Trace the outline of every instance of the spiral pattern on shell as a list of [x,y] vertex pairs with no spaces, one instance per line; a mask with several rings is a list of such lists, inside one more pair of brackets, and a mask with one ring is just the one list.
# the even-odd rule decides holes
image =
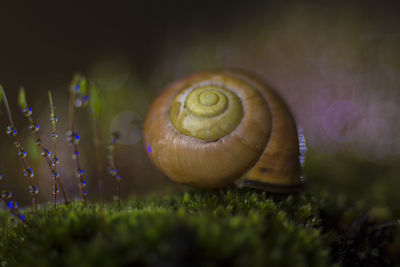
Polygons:
[[240,98],[233,92],[223,87],[212,85],[208,85],[184,90],[175,97],[170,106],[169,116],[172,124],[177,130],[186,135],[199,139],[207,141],[215,141],[225,136],[234,130],[240,122],[243,117],[243,110]]
[[[152,104],[145,121],[144,130],[144,140],[149,156],[155,165],[171,179],[178,182],[202,188],[216,188],[231,185],[240,178],[245,177],[253,181],[282,185],[290,185],[298,182],[299,177],[298,168],[298,148],[296,126],[290,113],[285,111],[286,106],[276,94],[268,89],[264,89],[264,85],[239,72],[233,71],[219,71],[198,73],[177,82],[166,89]],[[265,168],[256,166],[266,158],[268,163],[268,178],[257,179],[259,175],[265,176]],[[288,140],[276,141],[277,135],[281,135]],[[297,163],[288,163],[286,158],[294,158]],[[282,125],[279,121],[281,116],[285,120]],[[286,127],[287,133],[279,128]],[[279,130],[275,135],[274,128]],[[281,151],[276,151],[278,145]],[[278,122],[274,117],[278,117]]]

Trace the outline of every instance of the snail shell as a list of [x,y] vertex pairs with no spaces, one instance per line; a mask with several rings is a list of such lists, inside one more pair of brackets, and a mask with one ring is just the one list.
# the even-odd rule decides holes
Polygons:
[[242,72],[230,70],[209,72],[201,72],[180,80],[168,87],[151,105],[144,123],[144,141],[148,155],[154,164],[171,179],[177,182],[201,188],[218,188],[233,185],[253,187],[275,192],[294,192],[303,184],[300,176],[299,147],[297,129],[294,119],[286,104],[276,92],[256,79]]

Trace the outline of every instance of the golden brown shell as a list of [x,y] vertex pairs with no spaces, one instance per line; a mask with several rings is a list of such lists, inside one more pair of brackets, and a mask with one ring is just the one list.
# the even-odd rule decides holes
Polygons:
[[[265,189],[271,191],[283,192],[294,191],[301,185],[298,140],[296,124],[288,108],[276,92],[248,75],[238,71],[218,71],[214,72],[203,72],[195,74],[176,82],[170,86],[152,103],[144,124],[144,142],[149,156],[154,164],[171,179],[177,182],[203,188],[218,188],[234,184]],[[173,125],[170,120],[171,103],[175,101],[178,95],[186,95],[197,88],[206,86],[214,86],[224,88],[235,93],[240,99],[243,111],[242,117],[235,129],[216,140],[209,138],[205,140],[199,139],[179,128],[175,121]],[[174,110],[181,110],[185,105],[180,108]]]

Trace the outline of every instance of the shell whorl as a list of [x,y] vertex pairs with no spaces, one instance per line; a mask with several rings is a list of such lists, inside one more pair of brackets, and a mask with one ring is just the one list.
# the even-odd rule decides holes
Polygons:
[[[144,141],[149,156],[155,165],[172,180],[182,183],[202,188],[216,188],[236,184],[254,187],[259,187],[259,183],[263,185],[272,185],[272,191],[290,191],[291,185],[297,187],[300,183],[300,172],[298,158],[299,154],[296,125],[290,111],[282,100],[273,90],[247,75],[236,71],[219,71],[217,72],[201,72],[178,81],[166,89],[151,105],[144,126]],[[289,190],[275,190],[277,187],[289,188]]]
[[207,85],[184,90],[177,95],[172,102],[169,113],[169,117],[174,127],[180,132],[188,136],[207,141],[215,141],[225,136],[233,131],[240,122],[243,117],[243,110],[240,98],[233,92],[221,86],[211,85]]

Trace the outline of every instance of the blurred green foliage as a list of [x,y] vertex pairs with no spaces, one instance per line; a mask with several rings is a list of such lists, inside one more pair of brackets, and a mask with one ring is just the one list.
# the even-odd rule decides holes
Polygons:
[[26,93],[24,88],[22,87],[21,86],[19,91],[18,98],[18,103],[20,108],[23,109],[27,108],[28,107],[26,97]]
[[89,100],[90,106],[91,111],[94,117],[99,117],[102,107],[102,102],[100,88],[94,83],[93,83],[90,88],[90,98],[89,96],[90,102]]
[[159,197],[133,198],[123,203],[120,213],[113,206],[107,206],[104,212],[104,217],[99,216],[97,205],[90,205],[86,208],[79,202],[58,206],[55,210],[49,205],[41,208],[37,214],[30,210],[24,210],[29,226],[18,223],[6,213],[1,213],[1,233],[0,257],[2,266],[151,266],[329,266],[335,263],[346,264],[350,259],[353,264],[377,263],[383,266],[400,262],[394,256],[399,254],[400,238],[393,240],[395,226],[383,227],[372,217],[365,215],[364,208],[360,202],[351,203],[342,195],[332,195],[325,192],[311,193],[306,192],[297,195],[283,196],[247,189],[226,189],[217,191],[190,191],[178,194],[170,194]]
[[314,152],[308,153],[304,172],[308,187],[314,191],[323,189],[327,189],[332,193],[341,193],[351,197],[353,201],[365,201],[367,205],[373,207],[382,217],[386,219],[395,217],[400,218],[400,208],[398,204],[400,201],[400,194],[397,193],[400,186],[400,163],[398,159],[386,162],[379,162],[362,159],[352,154],[324,155]]

